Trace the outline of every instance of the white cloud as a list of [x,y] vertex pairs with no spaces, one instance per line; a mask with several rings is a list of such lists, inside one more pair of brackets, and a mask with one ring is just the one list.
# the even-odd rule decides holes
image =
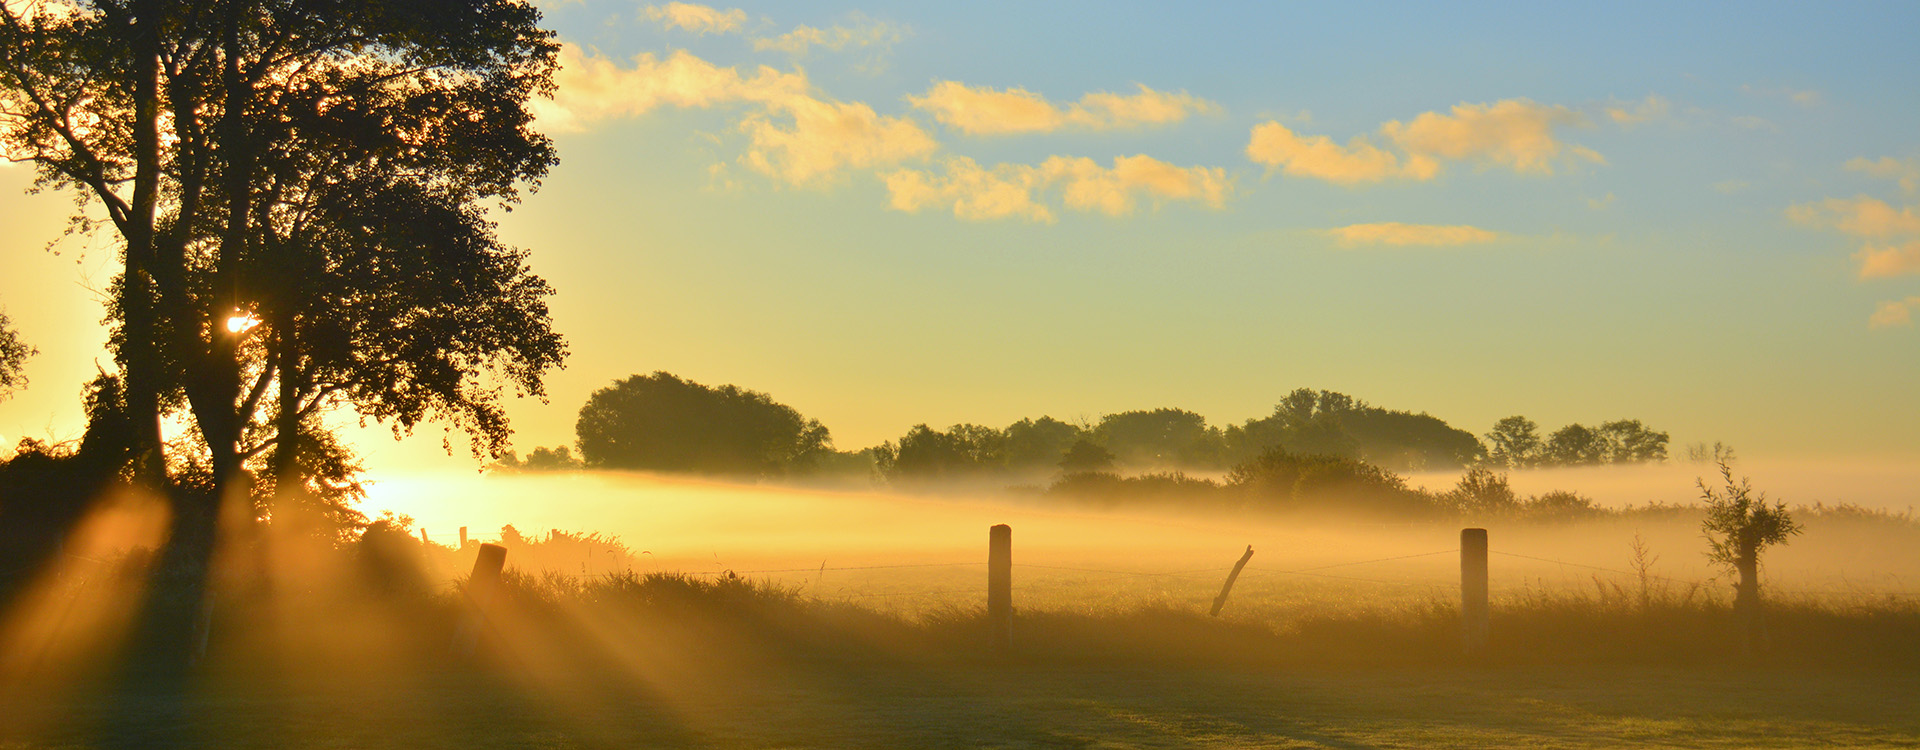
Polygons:
[[1920,297],[1909,297],[1903,300],[1886,301],[1879,303],[1875,311],[1869,318],[1869,327],[1878,328],[1912,325],[1914,311],[1920,310]]
[[1493,242],[1501,237],[1496,232],[1466,225],[1423,225],[1394,222],[1358,224],[1326,230],[1327,234],[1344,246],[1368,244],[1381,244],[1397,246],[1452,246]]
[[966,157],[951,157],[941,162],[942,174],[910,169],[899,170],[886,177],[893,209],[912,212],[934,207],[950,207],[957,217],[976,220],[1014,218],[1051,222],[1055,217],[1042,196],[1056,191],[1064,207],[1118,217],[1133,213],[1143,199],[1157,205],[1172,201],[1194,202],[1221,209],[1234,188],[1223,168],[1180,167],[1143,155],[1117,157],[1109,168],[1085,157],[1054,156],[1037,165],[1001,164],[986,170]]
[[956,81],[941,81],[922,95],[907,97],[914,107],[930,112],[939,122],[969,135],[989,135],[1051,132],[1071,127],[1093,130],[1107,130],[1176,123],[1195,113],[1219,112],[1218,105],[1185,92],[1159,92],[1139,83],[1137,92],[1130,94],[1099,92],[1086,94],[1077,102],[1062,108],[1039,94],[1020,88],[971,87]]
[[679,28],[698,34],[738,32],[747,19],[747,14],[741,9],[720,10],[709,6],[679,2],[672,2],[665,5],[653,5],[642,9],[643,16],[669,29]]

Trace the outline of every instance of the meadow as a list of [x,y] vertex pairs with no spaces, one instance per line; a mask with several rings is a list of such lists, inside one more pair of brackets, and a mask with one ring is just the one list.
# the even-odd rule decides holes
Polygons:
[[[912,495],[586,475],[463,485],[454,512],[484,517],[491,503],[547,491],[548,501],[518,506],[592,515],[625,532],[507,531],[508,571],[500,594],[476,610],[463,581],[484,535],[387,520],[345,547],[285,530],[232,539],[223,555],[208,657],[187,679],[141,673],[131,606],[142,595],[138,538],[156,526],[133,502],[84,523],[60,569],[47,572],[7,615],[1,747],[122,746],[484,747],[1213,746],[1298,747],[1909,746],[1920,739],[1920,724],[1906,708],[1920,695],[1920,563],[1911,556],[1920,526],[1903,513],[1802,508],[1807,531],[1767,560],[1770,650],[1758,658],[1741,655],[1728,582],[1705,565],[1696,511],[1671,505],[1567,523],[1492,522],[1492,646],[1474,660],[1460,653],[1458,523],[1059,506],[1022,495]],[[989,649],[984,609],[986,525],[1014,526],[1014,649]],[[1228,569],[1247,545],[1256,550],[1219,618],[1206,615]],[[452,648],[452,635],[479,612],[485,629],[472,653]]]

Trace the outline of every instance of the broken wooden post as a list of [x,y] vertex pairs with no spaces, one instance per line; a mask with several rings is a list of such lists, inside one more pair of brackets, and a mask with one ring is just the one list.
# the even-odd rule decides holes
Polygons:
[[1237,578],[1254,553],[1253,548],[1249,545],[1243,555],[1233,567],[1211,609],[1210,616],[1217,617],[1227,600],[1231,590]]
[[987,614],[991,644],[996,653],[1004,654],[1011,650],[1012,623],[1011,568],[1011,528],[1007,524],[991,526],[989,543]]
[[459,549],[463,549],[467,546],[468,538],[468,527],[462,526],[458,528]]
[[487,610],[492,606],[499,589],[507,551],[504,546],[488,543],[480,545],[474,566],[465,587],[467,610],[452,644],[454,651],[463,656],[473,654],[482,629],[487,619]]
[[1460,543],[1463,639],[1464,652],[1471,657],[1484,652],[1488,644],[1490,631],[1489,610],[1488,531],[1480,528],[1462,529]]
[[422,544],[430,544],[430,542],[426,529],[423,527],[419,529],[419,534]]

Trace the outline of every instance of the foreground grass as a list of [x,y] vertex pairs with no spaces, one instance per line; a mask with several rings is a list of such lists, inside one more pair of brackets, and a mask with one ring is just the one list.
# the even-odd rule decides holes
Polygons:
[[8,706],[9,716],[58,714],[58,723],[34,737],[8,736],[0,747],[670,747],[1525,747],[1534,749],[1635,746],[1704,747],[1911,747],[1920,743],[1920,721],[1911,710],[1920,682],[1912,672],[1870,669],[1806,672],[1585,666],[1577,668],[1158,669],[1075,666],[952,664],[936,669],[870,665],[856,669],[815,664],[802,668],[759,669],[677,682],[652,693],[610,674],[588,675],[533,691],[511,674],[444,668],[393,680],[379,674],[265,682],[243,674],[208,674],[184,697],[124,694],[113,700],[49,701]]
[[802,597],[795,590],[744,580],[648,575],[579,580],[515,576],[486,612],[489,633],[471,658],[452,657],[448,639],[468,606],[456,595],[435,595],[378,578],[323,589],[286,587],[232,595],[215,627],[221,636],[207,662],[176,681],[122,671],[104,648],[57,651],[96,655],[0,680],[0,748],[109,747],[1503,747],[1912,747],[1920,744],[1920,613],[1894,602],[1780,604],[1774,611],[1775,654],[1749,661],[1725,648],[1731,615],[1711,600],[1654,601],[1567,592],[1509,599],[1495,609],[1496,653],[1472,664],[1455,656],[1456,615],[1446,603],[1303,614],[1287,620],[1216,618],[1176,605],[1022,612],[1014,654],[987,654],[980,610],[954,607],[911,618]]

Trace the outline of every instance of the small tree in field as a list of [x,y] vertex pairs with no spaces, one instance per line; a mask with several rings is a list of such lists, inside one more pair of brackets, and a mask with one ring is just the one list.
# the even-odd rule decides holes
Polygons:
[[1764,634],[1761,623],[1761,601],[1757,572],[1761,555],[1768,546],[1785,543],[1803,528],[1792,519],[1783,502],[1768,503],[1764,493],[1755,493],[1746,477],[1735,482],[1730,464],[1718,461],[1724,487],[1717,490],[1696,479],[1708,511],[1702,527],[1710,546],[1709,557],[1712,562],[1738,574],[1735,608],[1745,624],[1745,650],[1750,654],[1763,646]]

